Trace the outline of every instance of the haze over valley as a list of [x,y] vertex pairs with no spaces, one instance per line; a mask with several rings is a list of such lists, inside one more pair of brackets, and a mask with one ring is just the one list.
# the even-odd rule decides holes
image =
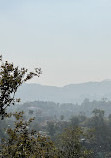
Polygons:
[[0,0],[0,158],[111,158],[111,0],[27,0]]
[[31,84],[27,84],[21,85],[23,86],[19,88],[17,93],[17,97],[21,98],[21,102],[34,101],[51,101],[57,103],[79,103],[83,102],[84,99],[87,98],[90,100],[100,100],[103,98],[107,98],[109,101],[111,98],[111,80],[105,80],[101,82],[89,82],[78,84],[73,84],[62,87],[51,86],[47,86],[43,85],[30,83]]

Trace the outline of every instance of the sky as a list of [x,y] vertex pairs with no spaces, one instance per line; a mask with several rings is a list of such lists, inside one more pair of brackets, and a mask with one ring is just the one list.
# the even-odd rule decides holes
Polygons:
[[8,60],[9,62],[13,62],[16,66],[28,68],[31,72],[35,67],[41,67],[42,71],[42,75],[38,78],[33,78],[30,82],[46,85],[58,86],[62,86],[75,83],[79,83],[91,81],[101,81],[105,79],[111,79],[111,0],[18,0],[0,0],[0,54],[2,54],[4,60]]

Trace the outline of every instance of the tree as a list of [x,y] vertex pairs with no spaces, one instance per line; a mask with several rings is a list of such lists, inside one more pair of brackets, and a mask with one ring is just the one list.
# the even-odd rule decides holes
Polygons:
[[60,118],[61,121],[64,120],[64,115],[61,115]]
[[32,118],[28,121],[24,121],[23,116],[23,112],[12,114],[7,114],[6,110],[8,106],[13,105],[14,105],[17,100],[17,102],[21,101],[19,99],[15,99],[15,92],[16,94],[18,88],[25,82],[29,80],[33,77],[36,76],[40,77],[39,76],[41,73],[41,69],[37,68],[36,67],[35,72],[28,72],[28,70],[24,68],[19,69],[19,68],[14,66],[13,63],[9,63],[8,61],[3,62],[2,59],[2,55],[0,58],[1,63],[0,72],[0,115],[3,120],[5,116],[12,116],[12,115],[16,118],[15,127],[13,128],[8,128],[6,131],[8,138],[6,139],[2,139],[2,143],[1,148],[2,146],[1,153],[1,157],[6,158],[47,158],[49,157],[56,158],[55,149],[55,148],[52,141],[48,138],[36,133],[34,130],[30,131],[29,128],[30,123],[34,120]]
[[94,109],[92,113],[93,113],[94,116],[91,118],[90,123],[90,127],[94,129],[93,135],[94,133],[94,139],[91,143],[91,145],[95,155],[96,158],[100,157],[102,156],[98,156],[102,154],[103,156],[105,152],[109,152],[111,147],[111,139],[110,130],[108,126],[108,124],[105,119],[104,116],[104,111],[99,109]]
[[79,125],[79,118],[76,116],[72,116],[70,120],[71,122],[71,126],[74,127],[78,127]]
[[59,142],[60,156],[62,158],[89,158],[89,155],[91,158],[91,151],[88,151],[82,143],[82,138],[86,139],[85,138],[85,135],[82,129],[80,128],[72,128],[68,129],[68,127],[60,136],[58,142]]
[[40,73],[41,75],[41,70],[40,68],[36,68],[34,72],[28,72],[28,69],[23,68],[19,69],[18,66],[14,66],[14,64],[13,63],[9,63],[8,61],[3,62],[2,57],[1,55],[0,58],[0,63],[1,61],[0,70],[0,115],[2,118],[3,119],[7,114],[6,110],[8,106],[10,106],[12,104],[14,105],[16,101],[18,102],[21,100],[19,99],[15,99],[15,93],[16,93],[18,88],[25,82],[31,79],[35,76],[37,76],[39,77]]
[[2,149],[1,153],[3,158],[57,158],[57,152],[55,147],[53,143],[50,139],[51,138],[45,137],[43,136],[38,133],[37,135],[35,131],[33,131],[33,130],[29,132],[29,126],[33,119],[31,119],[28,121],[24,121],[23,118],[23,112],[19,112],[21,113],[16,113],[12,115],[16,118],[15,126],[14,129],[9,128],[8,130],[7,128],[8,140],[3,138]]
[[47,124],[47,130],[50,136],[53,137],[56,131],[55,127],[55,123],[52,121],[48,121]]

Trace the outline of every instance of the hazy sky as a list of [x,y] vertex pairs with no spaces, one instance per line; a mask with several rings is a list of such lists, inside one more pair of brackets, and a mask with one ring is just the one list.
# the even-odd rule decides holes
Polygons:
[[73,83],[77,83],[91,81],[100,81],[106,79],[111,79],[111,0],[0,0],[0,52],[3,56],[3,59],[13,62],[21,67],[25,67],[31,70],[35,67],[41,67],[43,72],[40,78],[34,78],[32,82],[49,85],[61,86]]

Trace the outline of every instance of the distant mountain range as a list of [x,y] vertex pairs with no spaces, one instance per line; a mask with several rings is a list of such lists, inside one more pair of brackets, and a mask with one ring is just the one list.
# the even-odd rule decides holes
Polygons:
[[105,80],[101,82],[89,82],[78,84],[73,84],[62,87],[48,86],[37,84],[25,84],[20,87],[17,93],[17,97],[20,97],[22,102],[33,101],[52,101],[58,103],[77,103],[75,102],[81,103],[85,98],[89,98],[91,100],[99,100],[102,98],[106,98],[109,100],[111,100],[111,80]]

